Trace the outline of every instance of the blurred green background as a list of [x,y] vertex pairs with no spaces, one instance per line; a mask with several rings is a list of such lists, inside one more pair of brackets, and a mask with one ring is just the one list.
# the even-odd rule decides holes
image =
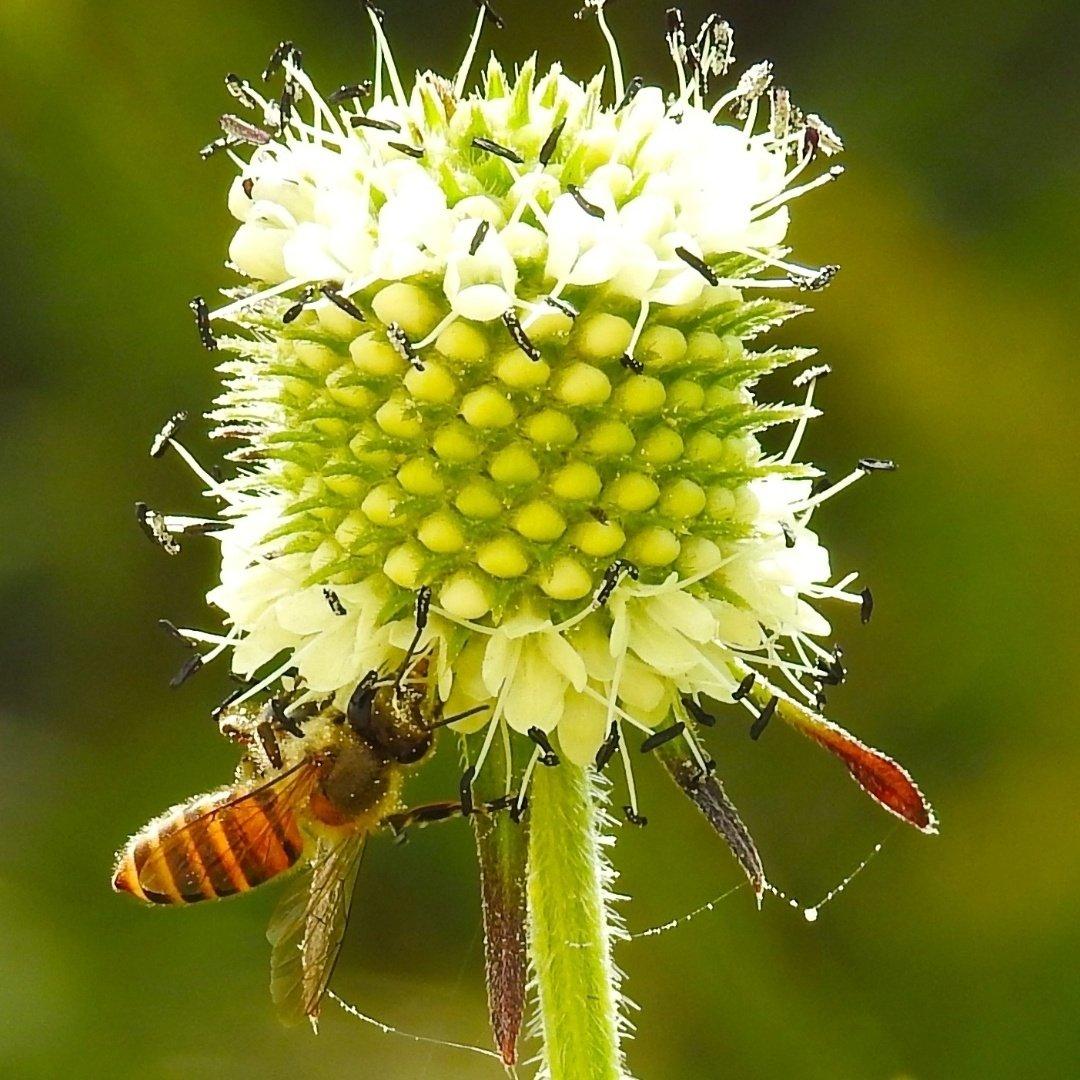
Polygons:
[[[1067,74],[1077,42],[1076,6],[1063,1],[821,3],[725,3],[742,63],[770,55],[798,103],[830,120],[848,141],[845,181],[796,205],[794,237],[804,260],[842,263],[845,272],[789,334],[818,347],[837,373],[820,388],[828,419],[810,430],[809,451],[835,474],[864,454],[897,457],[902,468],[838,499],[819,521],[839,568],[860,567],[879,601],[872,626],[837,620],[853,676],[831,699],[833,715],[907,764],[939,809],[943,835],[927,840],[903,829],[861,797],[836,763],[778,727],[752,745],[741,722],[711,736],[731,793],[754,828],[773,880],[812,903],[882,840],[885,849],[813,926],[774,901],[759,915],[744,889],[692,924],[620,948],[631,994],[643,1007],[631,1061],[642,1078],[969,1078],[1077,1076],[1078,944],[1076,632],[1076,396],[1077,100]],[[113,848],[164,805],[227,780],[235,757],[205,716],[228,688],[221,668],[174,692],[165,685],[182,657],[153,621],[210,622],[201,599],[215,571],[211,544],[171,561],[140,537],[132,502],[196,510],[196,485],[174,458],[152,463],[145,448],[162,419],[178,407],[200,412],[215,392],[211,362],[197,344],[185,301],[226,283],[228,161],[197,159],[228,105],[220,77],[231,69],[255,76],[280,37],[299,40],[315,79],[326,89],[368,74],[370,38],[352,0],[189,0],[181,5],[117,0],[4,0],[0,5],[0,274],[4,407],[0,413],[2,665],[0,799],[0,1074],[7,1076],[498,1077],[492,1060],[382,1034],[329,1008],[320,1036],[278,1028],[269,1006],[264,928],[274,894],[184,911],[146,911],[108,891]],[[411,1031],[486,1045],[476,878],[469,830],[457,823],[370,851],[336,988],[363,1009]],[[680,914],[739,882],[731,859],[657,768],[638,770],[651,828],[624,832],[616,853],[632,929]],[[535,48],[582,78],[606,57],[596,27],[572,21],[575,0],[497,0],[508,28],[485,39],[513,62]],[[467,0],[403,0],[385,5],[401,66],[457,67],[475,11]],[[667,80],[662,1],[624,0],[611,9],[628,71]],[[453,791],[455,755],[443,752],[416,790]],[[694,2],[686,12],[694,26],[711,9]],[[194,449],[215,458],[195,424]]]

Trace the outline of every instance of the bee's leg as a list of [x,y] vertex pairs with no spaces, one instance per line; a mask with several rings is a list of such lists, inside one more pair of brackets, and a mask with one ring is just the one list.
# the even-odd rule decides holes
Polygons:
[[488,802],[476,804],[467,811],[465,806],[459,801],[443,801],[424,804],[389,815],[383,820],[383,824],[398,837],[411,827],[422,827],[426,825],[458,817],[466,816],[470,813],[483,813],[492,814],[511,808],[517,801],[516,795],[508,795]]

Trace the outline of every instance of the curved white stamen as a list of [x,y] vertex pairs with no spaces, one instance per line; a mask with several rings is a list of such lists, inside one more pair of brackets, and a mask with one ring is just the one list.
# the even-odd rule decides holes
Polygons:
[[625,87],[621,60],[616,41],[607,23],[604,11],[604,1],[600,0],[596,5],[596,16],[601,31],[607,42],[611,56],[614,87],[614,100],[616,104],[621,102],[625,93]]
[[486,15],[486,7],[485,3],[480,3],[476,23],[465,55],[454,82],[454,92],[456,97],[460,98],[464,95],[465,87],[475,56],[480,39]]
[[754,213],[755,220],[788,202],[837,179],[844,173],[844,167],[838,165],[832,167],[829,171],[811,181],[799,186],[787,190],[781,194],[757,206]]
[[785,465],[793,462],[806,430],[811,417],[809,411],[812,405],[817,379],[812,377],[808,385],[803,407],[807,411],[800,418],[786,450],[781,460]]
[[380,61],[385,62],[386,67],[397,102],[402,109],[408,109],[408,100],[399,77],[389,44],[378,17],[368,6],[367,11],[373,27],[377,42]]

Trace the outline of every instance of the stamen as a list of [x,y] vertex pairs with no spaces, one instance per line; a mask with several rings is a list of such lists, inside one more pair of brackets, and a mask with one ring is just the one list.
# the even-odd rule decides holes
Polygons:
[[214,351],[218,350],[218,344],[213,334],[210,323],[210,316],[207,304],[204,298],[196,295],[188,304],[195,317],[197,330],[202,346],[209,351]]
[[330,609],[336,616],[343,616],[347,615],[347,611],[336,592],[332,589],[328,587],[324,587],[322,591]]
[[820,291],[829,285],[841,268],[836,264],[826,264],[813,277],[803,280],[799,286],[801,290],[813,292]]
[[560,758],[554,750],[546,733],[538,727],[534,726],[528,729],[526,733],[542,752],[540,759],[541,763],[549,767],[557,766],[560,762]]
[[405,93],[395,65],[390,47],[382,27],[379,15],[369,0],[364,1],[375,34],[380,61],[385,63],[397,103],[403,110],[408,108],[408,99]]
[[620,112],[632,102],[644,85],[644,79],[639,75],[632,78],[626,88],[626,90],[615,109],[616,113]]
[[233,143],[245,143],[258,146],[265,145],[271,141],[272,136],[264,130],[232,114],[224,114],[218,119],[223,130]]
[[531,341],[522,327],[516,312],[512,307],[504,312],[502,319],[516,345],[534,362],[541,360],[541,352]]
[[260,98],[256,97],[252,87],[241,77],[233,72],[225,75],[225,83],[228,93],[237,100],[246,108],[254,111],[259,109],[262,103]]
[[487,12],[486,5],[480,1],[477,19],[465,55],[456,75],[453,86],[455,97],[460,98],[464,95],[465,87],[477,50]]
[[568,184],[567,189],[579,207],[586,213],[595,218],[602,220],[605,218],[605,211],[599,206],[587,200],[576,184]]
[[643,741],[639,749],[642,754],[651,752],[669,741],[682,735],[685,730],[685,724],[680,720],[665,729],[655,732]]
[[[519,792],[511,813],[513,820],[519,821],[526,803],[526,793],[533,774],[543,752],[542,748],[538,745],[532,753],[523,773]],[[516,812],[517,818],[513,817]]]
[[628,576],[635,581],[639,580],[640,573],[636,565],[625,559],[616,559],[605,572],[602,582],[595,595],[591,607],[596,608],[603,607],[619,584],[624,576]]
[[860,620],[864,625],[870,622],[872,616],[874,605],[873,595],[870,588],[866,587],[861,591],[860,616]]
[[473,137],[471,145],[475,148],[502,158],[516,164],[524,164],[524,159],[513,150],[484,137]]
[[415,159],[419,159],[423,157],[424,153],[424,148],[413,146],[405,143],[393,141],[387,141],[387,146]]
[[757,741],[765,729],[775,712],[779,699],[773,695],[761,710],[757,718],[750,727],[750,736],[752,740]]
[[704,278],[709,285],[716,286],[719,282],[719,278],[703,259],[692,253],[682,245],[675,249],[675,254]]
[[746,697],[752,688],[756,678],[756,673],[751,672],[741,680],[738,686],[732,695],[732,700],[736,702]]
[[328,101],[333,104],[338,104],[349,101],[354,101],[369,95],[372,90],[372,84],[368,79],[360,83],[343,85],[329,95]]
[[541,166],[546,167],[550,161],[555,151],[559,139],[566,125],[566,119],[564,118],[554,127],[545,140],[538,155],[538,160]]
[[401,126],[395,122],[382,120],[364,115],[358,115],[349,117],[349,125],[354,129],[363,127],[369,129],[397,133],[401,133]]
[[179,428],[189,417],[186,411],[178,411],[167,420],[152,441],[149,454],[151,458],[160,459]]
[[479,223],[472,239],[468,250],[470,256],[475,256],[485,239],[490,227],[490,222],[483,218]]
[[683,694],[680,698],[682,705],[693,719],[704,726],[709,727],[714,727],[717,721],[716,717],[711,714],[698,702],[688,694]]
[[611,58],[614,82],[614,101],[620,101],[624,95],[624,87],[621,60],[615,40],[607,24],[604,12],[606,0],[585,0],[583,7],[575,13],[575,19],[580,20],[590,11],[595,13],[600,29],[608,44]]
[[788,190],[756,207],[754,213],[754,218],[757,219],[782,205],[815,189],[838,179],[844,172],[843,166],[837,165],[830,168],[828,172],[807,183]]
[[[811,417],[810,412],[816,387],[818,368],[811,368],[798,377],[801,379],[807,377],[807,390],[803,407],[804,411],[797,424],[787,448],[781,460],[785,465],[793,462],[806,431]],[[826,368],[826,372],[830,369]]]
[[603,770],[618,749],[621,737],[621,731],[617,723],[613,721],[608,733],[597,752],[594,762],[594,767],[599,773]]
[[332,283],[327,283],[320,286],[320,291],[323,296],[343,312],[360,322],[366,322],[365,317],[357,306],[339,291],[339,286]]
[[400,357],[405,360],[414,368],[419,371],[425,370],[418,357],[414,347],[402,327],[397,322],[392,322],[387,327],[386,334],[389,341]]
[[859,459],[858,464],[859,469],[867,473],[881,471],[889,472],[896,471],[897,466],[894,461],[887,459],[881,459],[865,457]]

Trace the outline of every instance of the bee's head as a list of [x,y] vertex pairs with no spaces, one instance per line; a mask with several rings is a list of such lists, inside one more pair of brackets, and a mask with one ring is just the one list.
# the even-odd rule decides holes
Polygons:
[[355,734],[380,754],[400,764],[412,764],[424,758],[432,749],[433,737],[428,717],[429,708],[427,688],[394,682],[386,683],[363,679],[349,702],[346,718]]

